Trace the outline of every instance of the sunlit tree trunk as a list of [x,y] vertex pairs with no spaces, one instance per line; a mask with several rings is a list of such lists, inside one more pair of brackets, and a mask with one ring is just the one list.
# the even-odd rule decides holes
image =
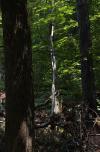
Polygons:
[[[52,115],[55,114],[57,114],[61,112],[60,105],[58,98],[56,94],[57,93],[56,86],[56,78],[57,80],[56,75],[57,71],[56,66],[56,58],[54,44],[54,36],[55,24],[53,19],[49,25],[50,37],[50,50],[51,58],[52,72],[52,90],[51,88],[52,93],[51,97],[52,103],[52,110],[51,111]],[[51,6],[51,10],[50,11],[52,16],[54,12],[55,1],[53,0],[52,0],[50,4]]]
[[53,42],[54,32],[54,26],[52,22],[50,25],[50,41],[51,45],[50,50],[51,56],[52,70],[52,115],[55,111],[55,107],[56,95],[56,85],[55,87],[56,79],[56,60],[54,46]]
[[33,99],[33,95],[32,74],[32,57],[31,42],[31,38],[30,31],[27,19],[28,18],[27,9],[27,1],[25,0],[2,0],[2,8],[3,30],[4,43],[5,53],[5,72],[6,100],[6,128],[5,132],[6,140],[6,152],[32,152],[32,147],[33,123],[32,118],[33,120],[33,112],[34,108]]
[[94,80],[93,65],[93,61],[91,49],[91,45],[90,28],[89,19],[88,4],[88,0],[77,0],[78,13],[78,17],[80,33],[80,46],[81,62],[81,69],[82,83],[83,99],[84,103],[90,107],[92,109],[96,110],[96,101],[95,84]]

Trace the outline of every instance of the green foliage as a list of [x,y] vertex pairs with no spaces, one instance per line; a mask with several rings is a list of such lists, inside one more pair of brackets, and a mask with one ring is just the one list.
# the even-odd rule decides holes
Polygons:
[[[51,94],[52,72],[51,68],[50,45],[50,32],[49,27],[51,22],[54,22],[55,29],[54,30],[54,46],[56,55],[57,65],[57,75],[56,86],[59,91],[60,89],[60,92],[65,100],[81,100],[81,74],[80,69],[81,71],[80,62],[79,39],[79,32],[77,20],[77,16],[76,1],[74,0],[73,1],[55,0],[54,6],[51,5],[51,0],[34,0],[36,1],[29,0],[28,3],[28,9],[31,28],[32,38],[33,63],[33,73],[35,93],[36,101],[38,97],[38,100],[44,101],[45,96],[49,96]],[[92,49],[94,60],[94,67],[96,83],[96,89],[100,91],[100,34],[100,2],[98,1],[92,0],[94,1],[89,2],[90,10],[89,9],[90,15],[91,32],[92,40]],[[0,45],[2,45],[2,31],[1,14],[0,17]],[[4,56],[1,52],[2,52],[3,48],[0,47],[0,60],[0,64],[4,63]],[[52,9],[53,7],[53,12],[51,11]]]
[[[80,62],[79,39],[79,34],[78,29],[77,16],[76,1],[67,1],[61,0],[59,1],[55,0],[54,2],[54,6],[51,5],[51,1],[45,0],[40,0],[34,1],[34,3],[30,0],[29,3],[29,8],[31,11],[31,22],[32,38],[33,60],[33,75],[34,79],[35,91],[36,98],[40,97],[43,102],[44,98],[44,93],[46,97],[49,91],[49,96],[51,91],[52,75],[51,65],[50,52],[50,42],[49,37],[50,35],[49,26],[51,22],[54,22],[55,29],[54,32],[54,46],[56,54],[57,66],[57,77],[56,86],[59,91],[60,89],[60,92],[65,100],[81,100],[81,72]],[[100,22],[99,24],[100,20],[99,2],[97,1],[92,1],[89,6],[90,6],[90,15],[91,27],[92,43],[92,48],[94,59],[94,65],[96,81],[96,88],[100,90],[100,69],[100,63],[99,65],[100,55],[99,51],[100,47],[100,42],[99,44],[100,39],[99,34],[100,36],[100,26],[99,28]],[[53,7],[53,12],[51,11],[52,9]]]
[[91,3],[90,13],[91,11],[90,17],[91,27],[92,43],[92,50],[94,57],[94,68],[95,72],[96,88],[98,90],[100,90],[100,25],[99,27],[100,23],[100,2],[98,1],[93,1],[92,5]]
[[[38,0],[37,2],[36,0],[32,6],[32,1],[30,7],[32,8],[33,6],[32,13],[31,21],[32,25],[31,27],[32,33],[32,39],[33,59],[33,71],[35,86],[35,91],[36,99],[40,94],[39,98],[44,95],[44,91],[45,89],[45,94],[47,94],[51,92],[52,75],[51,65],[50,52],[50,42],[49,37],[50,35],[49,26],[52,21],[54,22],[55,29],[54,34],[54,47],[56,52],[57,66],[57,86],[58,90],[66,90],[66,92],[65,96],[72,94],[71,97],[76,93],[75,89],[77,86],[80,90],[81,86],[80,81],[80,70],[79,55],[78,42],[78,38],[77,34],[78,34],[77,28],[78,26],[77,21],[73,19],[73,15],[75,12],[75,7],[74,2],[68,2],[63,0],[59,1],[55,1],[55,3],[53,7],[53,12],[51,13],[52,6],[50,1],[45,1]],[[41,90],[43,94],[40,95]],[[76,65],[78,68],[75,69]]]

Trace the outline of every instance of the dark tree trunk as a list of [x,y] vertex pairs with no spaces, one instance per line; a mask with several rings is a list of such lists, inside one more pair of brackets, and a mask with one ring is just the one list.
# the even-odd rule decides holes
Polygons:
[[88,0],[77,0],[78,14],[78,19],[80,31],[80,46],[81,62],[81,66],[82,82],[83,98],[84,103],[90,107],[92,109],[96,110],[96,101],[95,84],[94,79],[93,66],[93,62],[91,50],[91,44],[90,27],[89,21],[88,4]]
[[6,79],[5,77],[6,93],[6,152],[32,152],[32,134],[33,136],[32,123],[34,106],[33,101],[33,94],[32,73],[32,58],[31,41],[30,30],[28,24],[27,17],[27,1],[25,0],[2,0],[2,7],[3,31],[4,40],[5,54],[5,73]]

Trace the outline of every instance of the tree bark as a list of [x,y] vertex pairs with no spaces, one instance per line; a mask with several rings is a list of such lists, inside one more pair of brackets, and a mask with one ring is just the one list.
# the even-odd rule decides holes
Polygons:
[[80,46],[81,62],[81,69],[82,83],[83,99],[84,103],[86,104],[92,109],[96,110],[96,99],[95,84],[94,80],[93,65],[93,61],[91,49],[92,42],[91,44],[90,27],[89,19],[88,4],[88,0],[77,0],[78,14],[78,18],[80,33]]
[[2,0],[1,7],[2,12],[3,28],[4,47],[5,51],[5,76],[6,98],[6,128],[5,132],[6,140],[6,152],[32,152],[32,146],[33,124],[33,112],[34,108],[33,95],[32,71],[32,55],[31,42],[31,38],[30,31],[27,19],[28,18],[27,9],[27,1],[25,0],[11,0],[5,1],[7,0]]

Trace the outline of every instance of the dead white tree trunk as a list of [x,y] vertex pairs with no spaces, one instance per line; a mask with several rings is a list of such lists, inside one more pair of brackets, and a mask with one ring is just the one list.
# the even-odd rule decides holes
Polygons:
[[[52,67],[52,90],[51,88],[52,92],[52,99],[51,97],[52,103],[52,108],[51,113],[54,114],[55,113],[56,114],[60,112],[59,103],[60,105],[58,98],[57,100],[56,91],[56,59],[54,45],[54,32],[55,26],[54,25],[54,21],[51,21],[50,28],[50,49],[51,57],[51,61],[52,65],[51,63]],[[54,11],[54,0],[52,0],[51,5],[52,9],[51,10],[51,15]]]

